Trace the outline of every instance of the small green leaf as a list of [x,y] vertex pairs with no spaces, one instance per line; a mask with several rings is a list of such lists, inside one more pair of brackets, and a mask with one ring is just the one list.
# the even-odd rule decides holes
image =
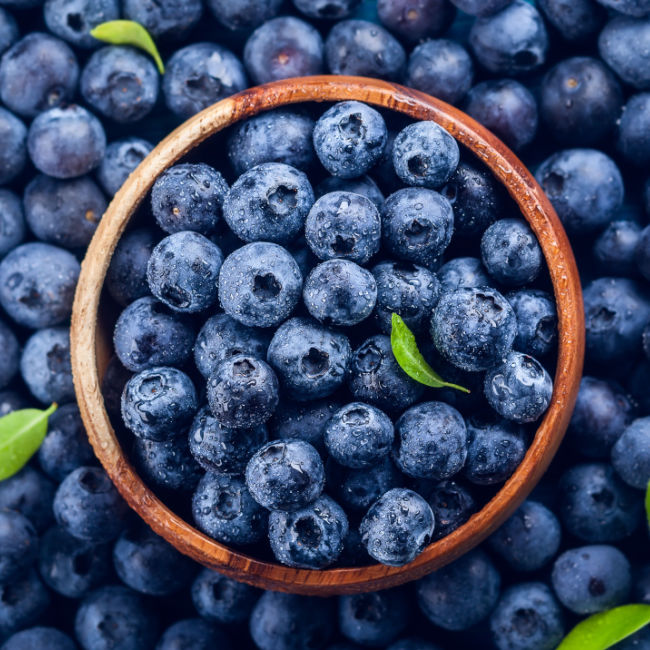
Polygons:
[[650,480],[647,486],[645,498],[645,504],[646,516],[649,528],[650,528]]
[[593,615],[582,621],[575,626],[558,646],[557,650],[606,650],[650,623],[650,605],[642,604],[632,604],[619,607]]
[[135,21],[125,20],[114,20],[99,24],[89,32],[96,39],[115,45],[129,45],[140,48],[148,53],[154,60],[161,75],[165,73],[164,65],[156,46],[149,32],[141,25]]
[[471,392],[464,387],[444,381],[430,366],[419,351],[415,336],[397,313],[392,313],[391,344],[393,353],[400,367],[412,378],[418,382],[434,388],[449,387],[467,393]]
[[10,477],[19,471],[39,448],[47,432],[48,417],[56,410],[57,406],[54,402],[47,410],[31,409],[26,409],[14,411],[0,418],[0,481]]

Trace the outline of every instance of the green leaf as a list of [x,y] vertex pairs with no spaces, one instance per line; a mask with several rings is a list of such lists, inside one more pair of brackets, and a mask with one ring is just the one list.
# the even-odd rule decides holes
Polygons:
[[558,646],[557,650],[605,650],[642,628],[650,622],[650,605],[642,604],[632,604],[619,607],[593,615],[577,624]]
[[10,477],[19,471],[39,448],[47,432],[48,417],[58,408],[54,402],[47,410],[31,409],[26,409],[14,411],[0,418],[0,481]]
[[161,75],[165,73],[164,65],[156,46],[149,32],[141,25],[135,21],[125,20],[114,20],[99,24],[89,32],[96,39],[115,45],[129,45],[140,48],[148,53],[154,60]]
[[649,481],[646,489],[645,502],[646,516],[649,528],[650,528],[650,481]]
[[415,336],[397,313],[392,313],[391,344],[393,353],[400,367],[412,378],[418,382],[434,388],[449,387],[467,393],[471,391],[461,386],[444,381],[430,366],[419,351]]

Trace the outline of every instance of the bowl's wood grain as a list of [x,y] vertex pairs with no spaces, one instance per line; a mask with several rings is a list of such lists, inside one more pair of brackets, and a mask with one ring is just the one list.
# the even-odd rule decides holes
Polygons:
[[[161,142],[126,181],[109,206],[88,249],[77,288],[71,326],[72,363],[78,404],[94,450],[126,501],[160,535],[193,559],[233,578],[268,589],[323,596],[387,588],[418,578],[452,561],[482,541],[506,519],[528,495],[547,468],[560,443],[567,427],[578,390],[584,354],[584,319],[579,276],[569,241],[548,199],[523,164],[501,141],[465,114],[451,106],[422,93],[380,80],[339,76],[320,76],[277,82],[243,92],[215,104],[187,121]],[[417,559],[400,569],[380,565],[315,571],[294,569],[256,559],[229,548],[204,535],[165,506],[139,478],[117,440],[103,403],[99,380],[110,351],[111,336],[98,326],[98,309],[101,290],[112,253],[129,220],[159,174],[212,134],[238,121],[275,107],[307,101],[337,101],[353,99],[397,111],[417,120],[434,120],[448,130],[458,141],[473,151],[505,186],[538,237],[549,268],[559,314],[559,344],[553,398],[522,463],[496,496],[465,524],[446,537],[430,545]]]

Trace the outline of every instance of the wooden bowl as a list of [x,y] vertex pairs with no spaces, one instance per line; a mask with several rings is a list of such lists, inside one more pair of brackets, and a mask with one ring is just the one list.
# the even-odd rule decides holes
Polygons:
[[[395,586],[422,576],[446,564],[476,546],[508,518],[532,490],[549,465],[566,431],[579,387],[584,353],[584,316],[579,276],[569,241],[550,202],[527,169],[505,145],[482,126],[456,108],[423,93],[380,80],[341,76],[317,76],[286,80],[252,88],[217,103],[194,116],[166,137],[143,161],[116,194],[101,221],[84,259],[74,302],[71,330],[72,363],[77,399],[88,435],[98,458],[129,505],[161,536],[191,558],[232,578],[266,589],[322,596],[369,591]],[[397,568],[380,565],[322,570],[301,570],[255,559],[207,537],[164,505],[137,475],[117,439],[104,406],[99,382],[111,353],[111,334],[100,327],[98,309],[104,279],[113,251],[136,208],[146,196],[158,175],[214,133],[265,110],[300,102],[357,100],[401,113],[415,120],[434,120],[472,151],[505,186],[539,239],[550,273],[559,315],[559,346],[552,401],[521,464],[499,492],[463,526],[427,547],[411,564]]]

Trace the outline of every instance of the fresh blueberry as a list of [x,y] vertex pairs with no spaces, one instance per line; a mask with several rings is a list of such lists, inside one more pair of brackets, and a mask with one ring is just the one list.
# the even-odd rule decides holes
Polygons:
[[23,514],[10,510],[0,509],[0,586],[11,582],[33,563],[38,555],[38,535],[33,525]]
[[384,26],[399,37],[407,41],[418,42],[428,38],[437,36],[445,32],[450,26],[456,14],[454,7],[446,0],[378,0],[377,7],[378,17]]
[[115,194],[134,170],[151,151],[153,146],[149,141],[136,137],[126,137],[115,141],[107,145],[104,156],[97,171],[97,178],[104,191],[111,197]]
[[650,120],[650,93],[639,93],[631,97],[625,106],[618,122],[617,149],[626,160],[640,166],[650,164]]
[[76,650],[76,646],[73,640],[67,635],[55,628],[51,627],[33,627],[13,634],[2,646],[2,650]]
[[537,5],[547,19],[566,41],[573,43],[587,40],[598,32],[604,23],[606,16],[606,11],[592,0],[538,0]]
[[232,646],[226,633],[213,623],[199,618],[192,618],[178,621],[168,627],[161,637],[156,646],[156,650],[211,650],[216,647],[222,650],[231,650]]
[[54,497],[55,487],[53,483],[40,472],[29,465],[27,465],[16,474],[0,482],[0,508],[7,508],[21,513],[32,522],[37,531],[41,532],[52,522],[52,502]]
[[203,5],[201,0],[122,0],[124,17],[140,24],[154,37],[158,39],[177,40],[184,39],[190,30],[200,21],[203,11]]
[[458,257],[450,260],[440,267],[437,273],[437,276],[440,282],[440,294],[450,293],[455,291],[460,288],[471,288],[488,287],[490,284],[490,280],[480,259],[472,257]]
[[644,491],[650,479],[650,417],[644,417],[636,420],[626,427],[612,448],[611,458],[613,467],[621,478],[629,485]]
[[[638,89],[650,89],[650,50],[647,46],[650,42],[650,17],[642,18],[636,18],[625,16],[616,16],[609,21],[601,32],[598,41],[598,47],[600,55],[606,64],[626,83]],[[2,77],[0,68],[0,84]]]
[[228,29],[233,31],[253,29],[277,15],[283,4],[283,0],[207,0],[207,5],[218,22]]
[[311,18],[333,20],[337,20],[349,16],[360,2],[360,0],[293,0],[294,5],[298,11]]
[[231,579],[215,571],[205,568],[204,567],[192,583],[191,592],[192,601],[197,611],[203,619],[226,624],[239,624],[247,621],[259,595],[258,590],[251,586]]
[[[315,191],[316,197],[319,198],[329,193],[336,192],[345,192],[362,195],[371,201],[380,210],[384,202],[384,196],[381,190],[373,179],[366,175],[356,178],[346,179],[335,176],[330,176],[326,178],[316,186]],[[382,162],[386,153],[384,149],[384,154],[373,170],[377,171]],[[392,160],[388,161],[393,175],[395,174],[392,166]]]
[[4,640],[15,632],[35,624],[45,612],[50,604],[51,599],[49,593],[41,581],[36,571],[31,569],[21,574],[11,582],[0,586],[0,639]]
[[15,179],[23,170],[27,161],[27,151],[26,147],[27,129],[24,123],[12,113],[4,108],[0,108],[0,137],[3,143],[2,151],[0,151],[0,183],[6,184]]
[[80,48],[89,49],[95,48],[98,44],[98,40],[90,34],[91,30],[102,23],[120,19],[120,4],[118,0],[46,0],[43,9],[44,19],[49,31],[73,45]]
[[342,405],[337,402],[329,400],[313,400],[305,403],[295,402],[281,402],[270,423],[271,438],[285,440],[300,439],[309,443],[320,452],[325,452],[324,437],[325,429],[331,417]]
[[547,355],[554,349],[557,339],[557,313],[554,301],[551,295],[544,291],[532,289],[521,289],[505,295],[515,313],[517,321],[517,333],[513,346],[516,350],[532,356],[543,357]]
[[441,539],[449,534],[466,522],[477,509],[474,499],[468,489],[461,484],[451,480],[446,480],[435,485],[429,494],[427,500],[434,514],[435,526],[433,540]]
[[488,16],[497,12],[504,8],[512,2],[512,0],[450,0],[452,4],[465,13],[475,16]]

